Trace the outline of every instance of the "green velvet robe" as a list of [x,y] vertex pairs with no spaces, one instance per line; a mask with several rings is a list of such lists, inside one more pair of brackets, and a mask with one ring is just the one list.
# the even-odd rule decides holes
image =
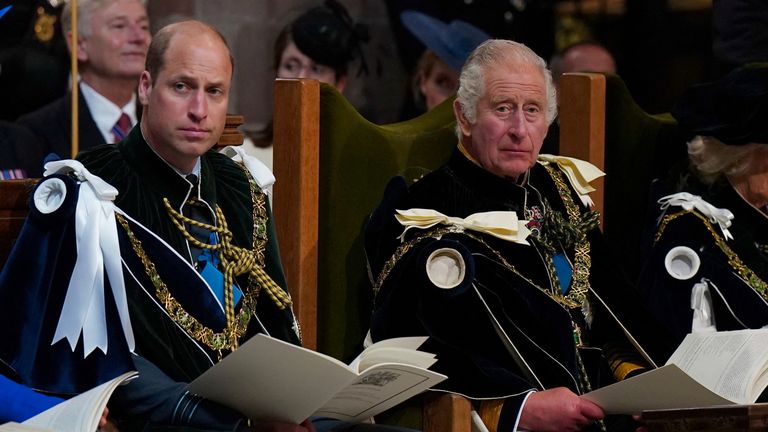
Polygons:
[[[166,197],[174,209],[181,210],[191,189],[190,184],[152,150],[141,135],[140,128],[136,126],[123,142],[116,145],[103,146],[79,155],[78,159],[92,172],[117,188],[119,192],[115,202],[118,207],[158,235],[191,263],[191,256],[186,240],[173,223],[162,202]],[[261,242],[264,249],[264,269],[280,287],[286,287],[269,206],[265,196],[255,183],[250,183],[244,169],[224,155],[211,151],[201,157],[200,190],[202,199],[212,207],[219,206],[232,233],[235,245],[250,249]],[[127,290],[132,323],[136,338],[136,352],[156,366],[173,380],[186,382],[192,380],[216,362],[221,354],[195,339],[171,318],[162,305],[157,291],[146,274],[137,274],[140,285],[126,275]],[[251,319],[240,343],[262,330],[259,321],[271,336],[294,343],[299,344],[298,329],[291,308],[279,309],[266,293],[257,297],[256,310],[259,320]],[[258,288],[245,277],[239,277],[237,285],[247,294]],[[263,215],[262,219],[254,218],[256,213],[252,197],[251,184],[256,188],[254,196]],[[162,280],[171,288],[174,280]]]

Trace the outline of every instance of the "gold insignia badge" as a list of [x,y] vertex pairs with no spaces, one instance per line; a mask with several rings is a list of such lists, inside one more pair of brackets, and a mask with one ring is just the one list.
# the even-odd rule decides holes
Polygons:
[[55,33],[55,24],[57,20],[57,17],[46,13],[44,7],[38,7],[37,12],[38,16],[34,26],[34,32],[37,40],[42,43],[47,43],[51,41]]

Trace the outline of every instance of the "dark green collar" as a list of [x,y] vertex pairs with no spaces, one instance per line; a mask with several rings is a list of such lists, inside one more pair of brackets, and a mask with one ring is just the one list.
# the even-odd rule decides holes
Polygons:
[[[162,196],[168,198],[174,208],[181,208],[191,190],[191,185],[152,149],[143,137],[139,127],[134,127],[125,140],[117,144],[119,150],[123,155],[126,161],[141,178],[152,180],[146,182],[146,186]],[[207,158],[201,158],[200,183],[201,194],[204,201],[211,203],[216,203],[216,195],[215,180],[211,174],[212,168]]]

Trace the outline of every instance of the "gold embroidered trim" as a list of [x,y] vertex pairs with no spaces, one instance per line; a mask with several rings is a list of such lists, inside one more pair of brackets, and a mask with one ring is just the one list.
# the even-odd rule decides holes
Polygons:
[[[591,266],[591,262],[590,251],[591,247],[585,232],[582,240],[578,241],[574,246],[575,255],[573,264],[571,285],[567,295],[565,295],[563,301],[571,304],[571,307],[578,307],[585,304],[590,286],[589,278]],[[581,217],[581,212],[578,206],[573,200],[570,189],[565,182],[562,172],[556,170],[550,165],[544,165],[556,185],[559,194],[566,208],[569,218],[572,223],[577,224]],[[563,296],[559,290],[552,295],[556,297]],[[550,255],[548,259],[553,259]]]
[[719,249],[727,256],[730,267],[736,271],[741,278],[747,282],[749,286],[759,294],[763,299],[768,300],[768,284],[755,274],[739,257],[728,245],[726,241],[715,229],[706,217],[692,210],[683,210],[675,213],[665,215],[660,224],[654,240],[656,243],[660,240],[668,224],[679,217],[688,214],[692,214],[702,221],[704,225],[712,236]]
[[267,225],[267,200],[266,195],[258,186],[255,180],[248,169],[241,163],[237,163],[243,171],[249,183],[252,205],[253,231],[253,248],[259,265],[264,266],[266,246],[268,240]]
[[[264,268],[266,246],[268,242],[268,232],[267,228],[268,216],[268,201],[266,195],[253,177],[251,173],[244,164],[240,162],[236,162],[241,169],[248,180],[253,208],[252,212],[253,222],[253,249],[257,257],[259,264]],[[257,299],[261,287],[250,274],[249,277],[249,290],[255,290],[255,298]],[[299,341],[303,341],[301,327],[294,315],[293,319],[295,327],[295,331]],[[285,292],[290,298],[290,294],[286,288]]]
[[494,256],[504,267],[566,308],[572,308],[572,302],[567,302],[563,296],[556,297],[551,295],[549,291],[539,285],[516,269],[516,267],[510,263],[496,250],[486,243],[482,237],[463,230],[459,227],[442,227],[421,233],[400,245],[384,265],[374,285],[374,296],[377,295],[383,284],[399,260],[416,245],[429,238],[440,239],[443,235],[451,233],[460,233],[480,243],[491,252]]

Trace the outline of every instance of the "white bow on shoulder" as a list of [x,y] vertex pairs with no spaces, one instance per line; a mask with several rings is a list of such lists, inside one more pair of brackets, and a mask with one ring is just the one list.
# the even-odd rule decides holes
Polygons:
[[[115,217],[116,208],[113,201],[119,192],[114,187],[90,172],[79,162],[74,160],[61,160],[45,164],[45,177],[54,174],[73,174],[80,183],[75,215],[77,259],[70,279],[58,324],[51,344],[66,338],[73,352],[82,331],[85,358],[97,347],[106,354],[108,348],[104,287],[104,271],[106,270],[128,347],[132,352],[135,348],[135,342],[130,321],[123,277],[119,243]],[[60,205],[66,193],[64,183],[57,179],[50,179],[55,181],[43,188],[39,187],[40,194],[36,191],[34,199],[37,207],[44,213],[51,213],[57,205],[55,197],[61,198]]]
[[455,226],[461,230],[470,230],[488,234],[504,240],[526,245],[529,243],[525,240],[531,232],[526,226],[528,221],[518,219],[516,213],[512,211],[497,211],[476,213],[464,218],[450,217],[431,209],[412,208],[408,210],[396,210],[396,217],[399,223],[406,227],[399,238],[403,240],[405,233],[412,228],[427,229],[439,224]]
[[717,208],[700,197],[686,192],[681,192],[663,197],[658,200],[662,210],[666,210],[670,206],[679,206],[688,211],[695,210],[709,219],[711,223],[716,223],[720,228],[725,238],[731,240],[733,237],[727,228],[731,226],[734,216],[730,210],[723,208]]

